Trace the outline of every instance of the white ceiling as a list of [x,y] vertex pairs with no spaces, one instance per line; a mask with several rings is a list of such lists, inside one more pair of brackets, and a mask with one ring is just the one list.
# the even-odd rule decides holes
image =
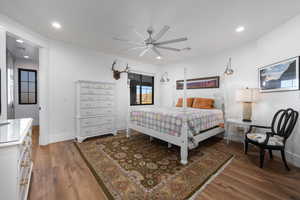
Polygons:
[[[164,63],[181,60],[194,56],[214,54],[225,49],[237,46],[254,39],[271,30],[297,14],[300,13],[300,0],[90,0],[86,1],[80,0],[44,0],[40,1],[32,0],[0,0],[0,12],[14,19],[33,30],[51,38],[68,42],[103,52],[123,55],[123,56],[151,63]],[[151,25],[158,31],[164,25],[169,25],[172,29],[161,39],[170,39],[183,36],[187,36],[190,40],[180,44],[168,45],[174,47],[179,47],[190,46],[192,50],[179,53],[160,50],[164,56],[164,60],[156,60],[153,54],[148,54],[142,58],[138,58],[139,50],[127,52],[122,52],[121,50],[131,46],[117,41],[112,40],[112,36],[120,36],[131,39],[139,39],[132,31],[133,27],[138,31],[144,33],[146,38],[146,28]],[[54,30],[50,24],[53,21],[59,21],[63,27],[61,30]],[[246,30],[242,33],[236,33],[235,28],[240,25],[245,26]]]
[[[28,56],[28,60],[30,60],[34,62],[34,63],[38,63],[39,57],[39,49],[31,43],[27,41],[23,40],[23,39],[13,35],[14,34],[9,33],[6,38],[6,45],[8,50],[13,54],[14,58],[23,59],[25,59],[24,56]],[[18,39],[21,39],[25,42],[21,44],[15,41]]]

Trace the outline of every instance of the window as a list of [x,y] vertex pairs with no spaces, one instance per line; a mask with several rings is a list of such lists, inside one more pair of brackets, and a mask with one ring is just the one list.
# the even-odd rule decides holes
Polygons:
[[154,103],[154,77],[140,74],[133,73],[129,73],[128,75],[128,79],[130,79],[130,105],[153,105]]
[[19,104],[37,104],[37,71],[35,70],[23,69],[19,69],[18,72],[18,76],[19,98]]

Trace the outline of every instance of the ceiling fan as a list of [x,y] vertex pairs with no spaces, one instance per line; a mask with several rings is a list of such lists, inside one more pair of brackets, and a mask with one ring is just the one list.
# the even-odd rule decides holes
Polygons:
[[134,29],[135,34],[142,40],[139,42],[130,40],[117,37],[113,37],[114,40],[116,40],[124,42],[128,44],[134,45],[136,46],[126,49],[126,51],[138,49],[142,49],[141,53],[138,55],[141,57],[151,50],[152,51],[157,55],[156,58],[158,59],[162,59],[162,55],[158,49],[159,49],[174,51],[178,52],[188,50],[192,49],[189,47],[178,49],[180,48],[176,48],[165,46],[163,45],[175,43],[182,42],[187,40],[187,37],[183,37],[164,41],[160,41],[160,40],[166,33],[170,28],[169,26],[165,25],[157,34],[153,35],[154,31],[152,27],[150,26],[147,30],[148,36],[145,40],[145,37],[140,33],[135,30]]

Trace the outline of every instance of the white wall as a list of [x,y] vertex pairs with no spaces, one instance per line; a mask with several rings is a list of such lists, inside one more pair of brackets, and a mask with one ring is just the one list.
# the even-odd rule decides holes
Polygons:
[[[139,63],[131,60],[127,60],[116,56],[104,54],[57,41],[52,41],[32,31],[3,15],[0,15],[0,66],[2,70],[1,92],[2,96],[2,107],[3,111],[1,115],[1,119],[6,119],[6,105],[5,48],[5,31],[12,33],[41,47],[40,50],[40,59],[39,72],[41,76],[39,93],[40,95],[40,105],[42,108],[43,115],[40,114],[40,121],[43,120],[45,125],[42,129],[43,137],[39,139],[42,144],[70,139],[74,138],[75,134],[75,86],[74,82],[77,80],[114,81],[112,77],[111,65],[114,59],[118,58],[119,62],[122,67],[128,62],[131,69],[142,72],[150,73],[154,75],[158,70],[157,66]],[[122,129],[125,128],[125,120],[127,116],[128,94],[126,74],[122,74],[121,80],[116,81],[117,86],[118,116],[118,128]],[[156,80],[155,89],[155,104],[159,104],[159,87],[157,87],[158,80]]]
[[[37,104],[28,104],[30,105],[23,104],[19,104],[19,95],[18,91],[19,87],[18,80],[18,70],[19,68],[37,70],[37,75],[38,73],[39,67],[37,62],[30,59],[25,59],[17,58],[15,61],[14,81],[14,90],[15,96],[14,94],[15,100],[14,99],[15,111],[15,117],[16,119],[21,118],[27,118],[29,117],[34,119],[33,124],[35,126],[39,125],[39,98],[37,98],[38,100]],[[39,81],[37,83],[39,86]],[[36,94],[39,96],[39,93]]]
[[[264,35],[255,41],[252,41],[239,48],[229,50],[212,57],[206,58],[201,58],[180,63],[173,65],[167,65],[162,69],[167,71],[172,75],[173,81],[182,77],[180,71],[183,66],[187,67],[189,71],[188,78],[219,75],[224,71],[227,60],[231,56],[233,60],[233,68],[236,72],[226,80],[226,86],[225,90],[228,97],[228,106],[227,113],[229,117],[241,117],[242,106],[235,101],[235,92],[237,88],[254,87],[258,88],[258,68],[270,64],[292,57],[300,55],[300,15],[268,33]],[[260,101],[253,106],[253,119],[260,121],[263,124],[269,124],[274,114],[278,109],[290,107],[300,111],[300,91],[292,91],[288,92],[264,93],[260,95]],[[288,140],[287,147],[289,160],[300,167],[300,123],[298,120],[294,133]],[[162,104],[166,104],[171,95],[161,96]],[[199,90],[197,96],[202,96],[201,92],[205,90]],[[224,87],[224,81],[221,81],[222,87]],[[209,92],[215,92],[211,90],[206,90]]]
[[[183,96],[183,90],[176,90],[176,80],[183,80],[184,76],[184,68],[187,68],[187,78],[190,79],[204,77],[208,77],[220,75],[223,73],[210,67],[211,65],[208,59],[202,59],[196,58],[191,60],[178,63],[173,63],[162,67],[162,73],[167,71],[170,79],[170,82],[161,85],[161,91],[163,95],[160,96],[161,106],[172,106],[176,103],[178,98]],[[195,89],[191,90],[187,90],[187,97],[212,97],[216,94],[218,94],[222,91],[219,89]]]
[[[124,129],[126,121],[128,104],[127,74],[122,74],[119,80],[115,81],[112,76],[111,65],[116,56],[108,55],[80,48],[59,42],[52,41],[50,44],[49,60],[50,66],[49,76],[50,82],[49,104],[50,108],[50,134],[51,142],[74,138],[75,134],[75,81],[80,80],[105,81],[115,82],[117,85],[116,97],[118,102],[117,109],[118,123],[117,125],[119,129]],[[118,58],[119,66],[115,66],[123,69],[128,61],[130,69],[150,73],[156,73],[158,70],[157,66],[144,64],[129,60]],[[155,86],[155,103],[159,103],[159,88]]]

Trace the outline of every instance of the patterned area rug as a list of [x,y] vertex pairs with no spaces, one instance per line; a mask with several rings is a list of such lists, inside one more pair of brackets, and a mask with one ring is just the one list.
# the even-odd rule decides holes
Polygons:
[[124,133],[117,136],[108,136],[91,139],[79,144],[75,143],[77,147],[109,199],[120,199],[124,200],[141,199],[161,199],[166,200],[185,199],[191,196],[196,191],[232,157],[230,153],[221,151],[223,143],[214,138],[201,142],[198,148],[189,151],[189,163],[186,165],[180,165],[180,148],[175,146],[168,148],[167,143],[157,140],[150,141],[148,136],[136,133],[127,139]]

